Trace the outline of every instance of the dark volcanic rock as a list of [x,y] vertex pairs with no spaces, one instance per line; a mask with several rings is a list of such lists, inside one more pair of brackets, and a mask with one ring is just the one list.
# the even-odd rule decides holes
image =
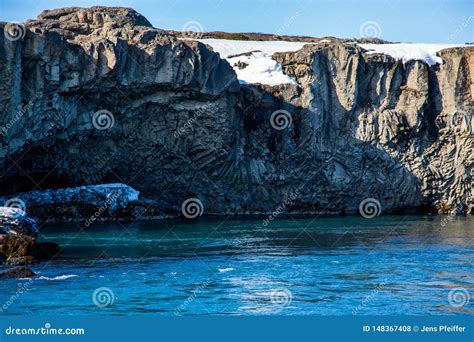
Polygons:
[[[36,218],[41,222],[54,221],[75,221],[90,218],[94,220],[102,218],[111,217],[115,216],[115,213],[127,207],[130,202],[137,201],[139,192],[128,186],[123,184],[103,184],[99,185],[95,185],[53,190],[35,191],[15,194],[15,198],[23,203],[30,214]],[[0,197],[0,203],[7,201],[9,199]]]
[[[0,207],[0,234],[24,235],[31,236],[37,236],[38,232],[38,226],[36,222],[25,214],[27,213],[20,209],[7,207]],[[0,200],[1,204],[2,203],[6,202]]]
[[60,247],[57,243],[51,242],[37,242],[33,247],[31,251],[31,256],[36,259],[39,260],[50,260],[58,256],[60,252]]
[[85,24],[92,28],[101,28],[106,25],[131,29],[136,26],[153,27],[146,18],[130,8],[94,6],[90,8],[84,8],[76,7],[47,10],[41,13],[38,17],[38,21],[41,21],[53,23],[58,22],[66,24],[70,24],[74,23],[79,24]]
[[[34,220],[26,216],[26,213],[22,210],[4,207],[0,207],[0,212],[4,214],[0,223],[0,262],[12,265],[21,265],[34,263],[38,260],[46,260],[54,258],[60,251],[59,247],[56,243],[46,242],[37,242],[36,236],[38,232],[37,224]],[[14,216],[5,215],[5,213],[14,214]]]
[[[38,19],[27,23],[25,38],[12,41],[0,36],[0,157],[0,192],[5,196],[40,188],[53,189],[104,183],[127,183],[146,198],[171,204],[178,209],[187,198],[200,198],[205,214],[251,214],[272,212],[290,194],[298,190],[298,196],[286,210],[301,213],[355,213],[363,199],[374,198],[380,201],[383,212],[404,212],[408,207],[446,212],[468,212],[472,206],[472,180],[473,160],[472,107],[474,100],[474,48],[447,49],[440,53],[445,64],[430,66],[420,61],[402,62],[385,55],[369,54],[359,46],[335,40],[289,53],[278,53],[273,56],[298,83],[272,87],[253,85],[240,87],[231,66],[205,45],[195,41],[177,39],[174,35],[151,27],[145,19],[131,9],[97,7],[89,9],[72,8],[44,12]],[[272,127],[270,120],[276,110],[285,110],[291,115],[291,124],[281,131]],[[137,204],[136,212],[147,209]]]
[[[35,217],[40,223],[51,222],[83,222],[86,227],[98,222],[116,220],[132,220],[139,219],[144,220],[177,217],[180,210],[175,204],[160,200],[153,200],[145,198],[139,198],[139,192],[124,184],[116,184],[103,184],[61,189],[34,191],[15,194],[15,199],[22,202],[27,208],[29,214]],[[0,203],[7,201],[7,197],[0,197]]]
[[0,280],[10,279],[15,278],[30,278],[35,276],[35,273],[30,269],[26,267],[15,267],[8,269],[4,270],[0,270]]

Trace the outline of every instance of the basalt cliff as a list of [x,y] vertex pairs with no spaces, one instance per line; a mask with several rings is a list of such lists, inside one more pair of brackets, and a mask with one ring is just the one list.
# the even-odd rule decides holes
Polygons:
[[404,62],[382,54],[369,54],[355,43],[336,40],[306,45],[297,52],[276,53],[273,57],[296,83],[276,86],[240,84],[232,67],[207,45],[153,27],[146,18],[131,9],[94,7],[90,8],[70,8],[47,11],[22,26],[2,23],[0,37],[0,196],[8,198],[24,192],[109,183],[125,183],[164,210],[179,210],[186,199],[197,198],[202,202],[205,214],[254,214],[271,212],[285,203],[283,211],[295,213],[348,214],[357,212],[361,202],[367,198],[377,199],[384,213],[410,212],[418,210],[446,213],[470,213],[474,204],[472,197],[473,161],[474,47],[452,48],[439,52],[444,64],[429,65],[421,61]]

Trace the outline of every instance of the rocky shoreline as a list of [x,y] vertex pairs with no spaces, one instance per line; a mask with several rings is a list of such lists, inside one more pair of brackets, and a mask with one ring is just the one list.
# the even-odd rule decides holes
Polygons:
[[[27,265],[54,258],[60,253],[60,249],[59,245],[53,242],[38,242],[39,229],[36,221],[26,215],[26,212],[21,209],[6,207],[0,207],[0,264],[12,266]],[[0,272],[0,279],[31,277],[35,275],[28,267],[15,267],[8,269],[2,269]]]

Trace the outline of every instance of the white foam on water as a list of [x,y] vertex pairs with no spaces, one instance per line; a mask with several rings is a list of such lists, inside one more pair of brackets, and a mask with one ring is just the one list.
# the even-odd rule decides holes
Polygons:
[[64,274],[66,275],[62,275],[54,277],[40,276],[33,279],[42,280],[51,280],[49,281],[63,280],[75,277],[79,276],[78,275],[72,274]]

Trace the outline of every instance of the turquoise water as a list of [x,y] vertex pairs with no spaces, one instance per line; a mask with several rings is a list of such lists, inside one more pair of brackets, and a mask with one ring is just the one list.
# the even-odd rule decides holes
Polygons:
[[[83,314],[128,315],[134,314],[261,315],[358,315],[474,313],[474,298],[458,308],[449,304],[448,295],[452,288],[462,288],[472,295],[474,288],[474,218],[442,216],[386,216],[372,219],[350,217],[340,218],[317,218],[280,219],[263,228],[261,219],[202,219],[195,221],[142,222],[101,225],[81,231],[74,224],[44,227],[42,239],[58,242],[64,249],[60,258],[51,262],[34,265],[32,269],[40,276],[34,280],[9,280],[0,282],[0,303],[7,303],[4,314]],[[93,299],[94,290],[105,287],[107,294],[100,298],[96,295],[96,306]],[[18,295],[18,290],[27,286],[27,291]]]

